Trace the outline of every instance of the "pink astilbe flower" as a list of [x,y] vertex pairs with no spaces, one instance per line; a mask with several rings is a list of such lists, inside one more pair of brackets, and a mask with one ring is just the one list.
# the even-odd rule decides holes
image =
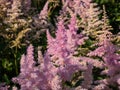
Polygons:
[[[50,78],[53,77],[57,74],[57,69],[53,64],[50,59],[50,56],[46,53],[45,55],[43,64],[41,64],[41,68],[43,71],[43,73],[47,75],[45,76],[51,76],[46,79],[52,79]],[[52,80],[48,80],[50,81]],[[44,72],[45,72],[46,73],[44,73]]]
[[53,60],[54,64],[58,66],[59,70],[59,75],[65,80],[70,80],[73,74],[74,73],[78,70],[85,70],[85,67],[81,66],[79,62],[79,59],[75,58],[74,53],[78,46],[84,44],[84,40],[88,38],[85,37],[81,34],[77,34],[77,30],[78,30],[76,26],[76,18],[73,16],[70,21],[70,25],[69,23],[68,28],[65,27],[63,23],[63,20],[59,22],[57,26],[58,26],[58,28],[55,35],[57,36],[54,38],[52,37],[48,31],[47,32],[48,47],[47,47],[48,49],[47,50],[49,54]]
[[83,27],[84,28],[83,33],[87,34],[88,36],[96,38],[96,37],[98,33],[98,31],[101,31],[102,25],[102,20],[100,20],[99,16],[101,13],[99,9],[100,8],[98,8],[96,3],[90,3],[90,5],[88,9],[86,9],[85,14],[87,15],[83,15],[85,16],[81,18],[81,22],[80,23],[81,27]]
[[61,79],[57,74],[51,82],[51,84],[52,90],[62,90],[62,82],[61,84],[62,80]]
[[8,90],[9,86],[8,86],[4,83],[0,83],[0,90]]
[[95,90],[113,90],[111,89],[107,86],[105,84],[101,84],[96,86],[92,89]]
[[[56,33],[57,37],[56,35],[56,38],[54,38],[50,35],[48,31],[47,32],[47,36],[48,40],[47,38],[48,46],[48,53],[50,53],[52,55],[58,55],[56,56],[60,57],[65,54],[62,54],[66,52],[62,52],[66,50],[66,45],[65,47],[66,43],[66,39],[67,39],[66,35],[66,31],[62,21],[58,23],[58,27],[59,27]],[[57,48],[56,49],[56,47],[57,47]]]
[[48,9],[48,7],[49,1],[47,1],[44,6],[43,8],[38,15],[33,17],[34,22],[33,23],[33,27],[36,33],[35,38],[36,36],[36,38],[40,36],[41,33],[45,32],[48,28],[49,27],[53,27],[53,25],[49,22],[48,17],[48,12],[49,14]]
[[88,56],[100,56],[100,57],[104,55],[105,51],[103,47],[104,46],[102,46],[98,48],[93,52],[88,53]]
[[69,26],[68,24],[68,29],[66,29],[63,23],[63,21],[60,21],[58,24],[58,28],[56,32],[56,38],[53,38],[47,30],[47,32],[48,52],[49,53],[52,55],[56,55],[58,57],[65,57],[71,54],[73,54],[73,53],[76,49],[77,46],[84,44],[84,40],[88,38],[86,37],[85,37],[81,34],[77,34],[77,30],[78,30],[76,26],[76,18],[73,16],[71,19]]
[[[31,90],[35,88],[38,88],[37,85],[36,81],[35,83],[36,79],[39,81],[40,81],[40,77],[39,79],[37,79],[39,74],[38,72],[37,74],[38,70],[35,66],[35,62],[33,56],[33,47],[34,46],[30,45],[27,50],[27,55],[22,55],[21,61],[20,65],[21,63],[21,70],[19,71],[21,71],[18,77],[14,78],[13,77],[13,81],[20,84],[21,86],[21,90],[25,90],[30,89]],[[41,76],[42,78],[42,75]]]
[[113,76],[117,73],[119,73],[120,71],[119,72],[120,65],[120,61],[119,63],[120,58],[120,54],[118,54],[116,53],[117,49],[113,44],[108,42],[107,44],[106,53],[103,57],[103,59],[105,63],[108,68],[108,75]]
[[119,67],[120,64],[119,63],[120,55],[116,53],[116,52],[118,48],[109,41],[109,40],[106,39],[104,40],[102,45],[99,46],[101,47],[99,47],[95,50],[89,53],[88,55],[91,56],[97,56],[102,57],[106,65],[111,67],[112,66]]
[[88,64],[87,66],[87,70],[83,73],[84,79],[84,81],[82,83],[82,87],[86,88],[87,89],[91,88],[91,84],[93,83],[93,78],[92,73],[93,65],[92,64]]
[[120,86],[120,73],[118,74],[117,74],[110,78],[108,81],[111,85],[115,85],[116,84],[119,88]]
[[62,11],[60,12],[65,13],[67,13],[71,15],[72,17],[73,14],[80,15],[82,17],[86,17],[86,13],[85,15],[87,9],[89,8],[91,0],[62,0],[63,6]]
[[[85,37],[81,34],[77,34],[78,29],[77,25],[76,18],[74,15],[71,19],[71,21],[69,25],[68,24],[69,30],[67,30],[67,38],[68,38],[67,42],[68,46],[67,46],[70,50],[70,47],[72,51],[73,50],[72,52],[76,51],[75,50],[75,47],[77,47],[79,45],[83,45],[85,40],[89,38]],[[74,48],[74,49],[73,49],[73,48]]]
[[[50,58],[50,56],[46,53],[44,57],[44,60],[39,64],[41,65],[36,66],[35,63],[33,53],[33,47],[34,46],[30,45],[27,50],[27,54],[22,56],[21,61],[21,71],[18,77],[14,78],[13,77],[13,82],[18,83],[20,84],[21,88],[21,90],[62,90],[61,87],[62,89],[61,84],[61,82],[57,76],[56,78],[58,70],[51,61]],[[57,84],[54,83],[56,82]]]
[[86,18],[87,16],[87,14],[86,13],[88,8],[90,8],[90,6],[91,0],[74,0],[75,4],[74,9],[75,7],[75,13],[81,16],[81,18]]
[[27,59],[26,63],[28,63],[28,68],[32,69],[32,68],[34,65],[35,64],[34,60],[34,56],[33,53],[34,55],[34,50],[32,45],[30,45],[27,50],[26,61]]
[[38,47],[38,59],[37,59],[39,64],[43,63],[44,62],[44,58],[42,54],[41,47]]
[[39,19],[46,19],[46,18],[48,15],[48,7],[49,1],[47,1],[40,13],[39,15]]
[[[73,57],[64,59],[63,63],[60,65],[59,66],[58,74],[60,75],[64,82],[65,81],[70,81],[72,78],[73,74],[79,71],[83,71],[87,69],[86,68],[85,66],[80,64],[79,59],[72,56]],[[60,61],[59,60],[61,59],[58,59],[59,63]]]
[[50,34],[48,30],[47,31],[47,40],[48,46],[47,47],[49,48],[48,52],[52,54],[54,54],[55,51],[53,50],[55,49],[54,46],[55,40]]
[[92,64],[94,67],[103,69],[105,66],[104,67],[104,62],[102,61],[96,60],[98,59],[93,59],[89,57],[85,57],[83,56],[78,59],[80,59],[82,64],[85,65],[87,65],[87,63],[90,64]]
[[48,53],[52,55],[56,55],[58,57],[63,57],[63,58],[71,54],[72,52],[72,55],[78,45],[82,45],[84,43],[83,40],[84,38],[84,40],[88,38],[83,37],[81,34],[77,34],[77,30],[78,30],[76,27],[76,18],[73,16],[71,19],[69,26],[68,24],[68,29],[66,29],[63,23],[63,20],[59,22],[57,26],[58,26],[58,28],[56,32],[56,38],[53,38],[47,30],[47,36],[48,48],[47,46],[48,50]]
[[120,61],[119,63],[120,58],[120,54],[116,53],[116,52],[120,49],[116,47],[110,40],[111,39],[103,38],[105,39],[101,42],[100,40],[100,44],[98,45],[100,45],[97,49],[93,51],[88,54],[90,56],[97,56],[101,57],[104,62],[104,68],[107,68],[100,73],[103,74],[107,74],[105,75],[109,76],[109,78],[101,80],[99,81],[102,81],[98,83],[104,83],[108,85],[113,85],[114,87],[117,83],[120,84],[117,82],[117,78],[119,81],[118,75],[119,77],[120,69],[119,71],[120,65]]
[[25,61],[26,58],[25,55],[22,55],[20,62],[21,68],[20,67],[20,72],[22,72],[22,74],[26,74],[27,64]]
[[[97,56],[102,57],[107,51],[106,50],[115,50],[114,45],[110,42],[109,38],[111,37],[107,37],[107,34],[112,34],[108,32],[110,31],[102,31],[105,33],[98,36],[99,37],[99,41],[100,42],[96,43],[97,44],[95,45],[99,47],[97,48],[93,51],[87,54],[89,56]],[[112,44],[112,46],[111,47],[107,47],[108,44]],[[109,49],[110,48],[112,49]],[[113,51],[113,52],[114,52],[115,51]]]
[[[120,61],[119,63],[120,58],[120,54],[116,52],[120,50],[119,49],[116,45],[115,46],[112,42],[113,39],[112,38],[113,35],[112,34],[110,31],[112,29],[110,25],[109,24],[106,14],[105,9],[104,10],[104,14],[101,25],[102,25],[102,29],[101,31],[97,31],[96,34],[98,34],[97,37],[96,41],[97,39],[98,41],[96,45],[99,46],[94,50],[87,54],[88,56],[93,57],[97,56],[97,58],[100,58],[98,59],[104,62],[103,65],[104,63],[103,67],[104,65],[103,69],[104,69],[101,73],[102,75],[106,75],[106,78],[104,78],[100,80],[98,80],[98,85],[99,83],[98,87],[101,87],[101,85],[105,85],[103,87],[104,89],[109,88],[109,84],[110,85],[114,87],[118,86],[117,87],[118,89],[119,81],[118,83],[119,79],[119,77],[120,69],[119,71],[120,65]],[[94,87],[97,88],[97,87],[98,86]]]
[[33,52],[34,50],[32,45],[30,45],[27,50],[27,55],[25,56],[26,55],[22,55],[20,63],[21,65],[21,69],[20,67],[21,74],[24,74],[29,73],[29,70],[32,70],[33,66],[35,65]]
[[44,6],[43,8],[38,15],[34,16],[33,19],[32,25],[31,25],[33,30],[31,31],[32,33],[31,34],[33,33],[34,35],[30,35],[34,37],[32,38],[33,37],[29,37],[33,40],[34,39],[39,40],[42,34],[46,32],[48,30],[53,31],[51,32],[55,32],[52,30],[54,30],[54,26],[53,25],[50,21],[48,17],[49,11],[49,6],[48,8],[49,2],[50,1],[47,1]]

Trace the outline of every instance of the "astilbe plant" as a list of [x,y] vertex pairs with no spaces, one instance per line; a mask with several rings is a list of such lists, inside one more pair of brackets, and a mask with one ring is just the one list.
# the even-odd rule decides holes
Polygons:
[[106,38],[104,38],[104,40],[100,46],[99,44],[99,47],[95,50],[89,53],[88,55],[91,56],[97,56],[101,58],[102,61],[103,59],[104,65],[104,69],[101,73],[101,75],[106,75],[106,77],[101,79],[101,80],[96,81],[98,85],[100,84],[104,84],[105,88],[106,87],[112,86],[117,88],[118,90],[119,86],[119,77],[120,79],[119,75],[120,71],[119,73],[120,62],[119,64],[120,55],[116,53],[118,49],[117,47],[116,49],[116,46],[112,44],[112,42]]
[[46,49],[46,39],[45,34],[46,30],[50,30],[51,33],[55,33],[55,27],[51,21],[50,22],[50,18],[51,18],[49,14],[50,12],[51,7],[50,2],[49,0],[47,1],[46,1],[43,7],[39,12],[38,14],[38,12],[34,15],[32,15],[32,24],[31,22],[30,26],[32,30],[28,31],[25,36],[25,39],[27,43],[32,43],[34,45],[38,46],[40,44],[41,47],[42,45],[43,49]]
[[[102,54],[103,56],[105,53],[108,54],[110,53],[112,49],[109,48],[116,48],[116,46],[115,46],[111,43],[112,42],[108,40],[111,39],[109,37],[113,36],[111,32],[109,31],[112,30],[111,26],[107,24],[109,23],[106,15],[105,9],[103,7],[104,13],[103,18],[101,21],[98,16],[99,16],[100,12],[98,9],[99,8],[95,8],[95,4],[94,3],[90,3],[90,5],[88,9],[87,11],[86,9],[85,15],[87,16],[83,17],[82,18],[83,23],[84,23],[86,24],[82,25],[84,29],[83,32],[84,33],[95,39],[97,42],[99,39],[99,43],[98,47],[100,44],[100,47],[95,50],[94,53],[91,52],[89,55],[92,54],[95,54],[92,56],[96,55],[95,56],[99,55],[98,56],[103,58]],[[119,54],[118,54],[113,54],[117,52],[115,51],[117,50],[113,49],[113,53],[109,55],[107,55],[108,57],[106,57],[107,61],[109,57],[110,55],[112,59],[114,56],[115,55],[116,59],[114,60],[116,61],[117,58],[117,62],[119,63]],[[108,89],[109,87],[104,84],[100,84],[100,87],[98,84],[98,88],[102,87],[104,87],[100,89]],[[90,60],[90,58],[83,58],[84,57],[80,58],[86,61],[88,59]],[[108,48],[109,49],[110,49],[107,53],[105,47]],[[67,1],[66,8],[68,8],[67,4],[69,3]],[[104,47],[104,43],[105,44],[107,44],[107,46],[107,47],[106,46],[106,45]],[[104,65],[102,65],[102,69],[104,67],[105,69]],[[117,79],[119,76],[119,74],[117,74]],[[105,64],[106,62],[104,60],[105,58],[103,60],[104,62]],[[116,70],[109,70],[111,71],[115,71]],[[111,65],[109,64],[107,64],[107,66]],[[105,39],[105,38],[109,38],[109,39]],[[117,67],[115,64],[116,68],[117,69]],[[98,62],[100,61],[98,60],[97,60]],[[104,42],[102,41],[105,40]],[[110,58],[109,60],[111,61]],[[119,71],[116,71],[116,73],[117,72]],[[111,79],[110,81],[112,82]],[[109,67],[110,68],[112,66]],[[81,23],[80,24],[81,26]],[[114,88],[114,85],[113,86]]]
[[[38,14],[36,10],[32,11],[33,7],[31,5],[31,0],[13,0],[9,1],[9,4],[10,3],[8,7],[4,7],[3,9],[7,10],[3,12],[5,12],[4,18],[2,23],[7,27],[4,27],[4,31],[0,33],[2,34],[1,35],[5,38],[7,42],[9,47],[14,48],[12,47],[17,47],[21,48],[20,47],[27,44],[28,43],[34,42],[36,40],[40,38],[41,34],[45,33],[46,29],[50,28],[51,30],[51,27],[53,31],[53,25],[49,22],[48,17],[48,6],[49,2],[47,0],[45,7],[44,5],[43,10],[41,10],[39,15],[36,14]],[[4,3],[7,4],[8,2]],[[31,11],[32,13],[32,14],[30,13]]]
[[101,30],[102,26],[101,28],[102,24],[102,20],[101,22],[99,15],[100,17],[101,11],[100,12],[99,7],[97,7],[97,4],[92,2],[92,0],[62,0],[63,6],[62,10],[60,12],[61,15],[57,18],[60,19],[69,19],[69,15],[70,17],[74,14],[78,17],[80,17],[80,19],[77,18],[77,22],[78,26],[79,27],[83,29],[82,32],[83,33],[84,33],[90,37],[96,38],[97,32]]
[[[77,34],[78,28],[77,30],[76,22],[76,18],[77,17],[73,16],[70,21],[70,25],[69,23],[68,28],[65,27],[63,21],[64,20],[59,21],[58,25],[57,23],[58,28],[56,32],[56,36],[55,38],[51,37],[51,34],[50,36],[49,31],[47,31],[48,47],[48,51],[51,55],[55,55],[59,57],[60,54],[60,56],[61,58],[61,56],[64,57],[68,56],[70,54],[74,54],[74,52],[77,48],[76,47],[80,45],[84,44],[84,40],[88,38],[83,36],[85,35],[79,34]],[[58,49],[53,47],[59,47]],[[59,54],[58,56],[57,54],[58,54]],[[64,56],[65,54],[66,56]]]
[[[11,0],[7,1],[8,0],[4,1],[5,6],[6,5],[3,9],[5,14],[3,18],[2,16],[3,21],[2,19],[3,27],[4,27],[2,31],[0,31],[1,34],[4,41],[3,42],[4,46],[2,50],[2,55],[1,62],[8,62],[7,71],[7,72],[3,73],[6,74],[7,79],[12,77],[12,75],[7,75],[7,74],[8,72],[12,72],[12,70],[13,70],[17,71],[13,74],[16,75],[18,74],[18,63],[17,61],[19,57],[20,52],[18,52],[18,48],[20,51],[21,46],[25,45],[25,41],[24,38],[27,31],[31,30],[31,29],[29,25],[31,23],[31,19],[29,17],[27,18],[26,19],[22,10],[22,2],[23,4],[22,0]],[[2,65],[3,71],[5,71],[6,69],[5,65]],[[2,81],[3,80],[5,79],[5,76],[3,75]],[[10,69],[8,69],[8,68],[9,65],[9,68],[12,68]],[[7,53],[8,52],[10,53]]]
[[[60,90],[65,89],[65,87],[60,85],[62,85],[62,82],[69,81],[72,79],[72,75],[78,71],[81,70],[83,71],[87,68],[83,66],[83,65],[79,63],[79,58],[78,58],[74,56],[74,52],[76,48],[75,47],[84,43],[84,39],[86,39],[80,36],[82,35],[78,35],[77,36],[76,31],[77,30],[74,25],[76,20],[75,21],[75,17],[74,16],[71,20],[71,24],[70,22],[68,33],[72,35],[68,38],[67,36],[68,34],[62,31],[66,30],[62,28],[65,26],[61,27],[58,23],[58,29],[56,35],[56,41],[55,38],[53,42],[51,42],[51,37],[48,31],[47,30],[48,45],[49,43],[48,49],[46,53],[45,54],[44,58],[38,58],[39,62],[39,65],[37,66],[36,67],[35,62],[33,56],[33,47],[34,46],[30,45],[27,50],[27,54],[22,56],[21,61],[21,68],[20,70],[21,72],[17,78],[13,78],[13,81],[19,83],[21,86],[21,90],[27,90],[25,89],[33,90],[31,89],[54,90]],[[57,44],[56,46],[56,50],[57,49],[55,53],[53,51],[54,50],[53,48],[54,47],[49,47],[54,41],[54,45]],[[73,43],[71,43],[70,44],[69,39],[73,41]],[[40,52],[39,50],[39,55],[42,56]],[[59,48],[61,47],[58,45],[62,45],[63,47]],[[58,43],[55,42],[59,41],[58,42]],[[51,48],[53,49],[49,49]],[[51,51],[49,50],[53,50]],[[60,34],[61,33],[63,34]],[[65,36],[67,37],[64,37]],[[65,47],[67,48],[64,48]],[[42,59],[44,60],[41,60]]]
[[47,33],[48,45],[47,50],[49,54],[50,54],[54,61],[53,61],[60,69],[60,74],[63,74],[64,79],[66,80],[70,80],[72,75],[74,75],[72,74],[76,72],[74,71],[81,69],[81,66],[79,62],[79,58],[78,60],[77,57],[74,56],[74,53],[78,46],[84,44],[84,40],[88,38],[86,37],[85,37],[81,34],[77,34],[76,20],[77,19],[73,16],[70,21],[70,24],[68,25],[68,29],[66,29],[63,23],[63,21],[60,21],[58,24],[58,28],[56,32],[56,36],[55,38],[51,37],[51,36],[48,31]]
[[[60,16],[58,17],[58,21],[59,19],[66,20],[64,21],[71,19],[68,17],[71,17],[74,13],[78,18],[79,16],[79,20],[77,17],[77,24],[79,24],[78,27],[84,27],[83,22],[84,24],[88,24],[87,23],[86,19],[89,15],[86,13],[90,10],[87,9],[90,9],[90,5],[92,1],[93,0],[62,0],[62,6],[63,4],[61,11],[60,12]],[[84,26],[86,27],[88,25]]]
[[[0,19],[0,27],[1,25],[0,34],[0,41],[1,43],[0,48],[0,52],[1,56],[0,59],[1,65],[0,63],[0,68],[2,68],[1,73],[2,71],[4,75],[0,75],[4,77],[1,77],[0,80],[3,81],[9,79],[13,76],[18,74],[19,59],[20,55],[24,50],[28,43],[33,43],[38,44],[37,40],[39,40],[44,46],[42,47],[45,47],[46,43],[44,39],[40,40],[38,39],[40,38],[45,36],[45,31],[50,27],[52,27],[52,25],[49,21],[47,16],[48,14],[48,3],[47,1],[45,6],[41,12],[36,19],[34,19],[35,13],[36,15],[36,10],[33,11],[35,12],[31,14],[32,10],[30,10],[34,7],[31,7],[31,0],[0,0],[0,12],[1,10]],[[14,74],[10,75],[9,74],[16,69],[16,71]],[[38,19],[38,22],[34,21],[37,19]],[[44,32],[44,35],[42,37],[41,33],[43,34]],[[6,67],[6,61],[8,65]],[[46,12],[45,14],[42,13]],[[44,14],[45,16],[43,19]],[[6,77],[7,76],[7,79],[5,79]],[[53,30],[52,28],[51,30]],[[4,76],[5,74],[6,76]],[[29,38],[30,37],[32,38]],[[5,71],[7,72],[4,72]]]
[[[98,64],[103,64],[98,61],[98,62],[93,59],[85,57],[79,57],[75,56],[75,52],[78,46],[82,45],[86,42],[84,40],[88,39],[87,38],[81,34],[77,34],[76,21],[76,20],[75,16],[73,16],[70,21],[70,22],[67,29],[63,24],[63,20],[58,23],[58,27],[56,33],[56,37],[54,38],[50,35],[49,31],[47,31],[48,45],[47,50],[43,58],[42,55],[40,51],[38,53],[38,65],[34,62],[33,47],[34,46],[30,45],[27,50],[27,54],[22,56],[20,65],[21,65],[20,73],[18,77],[14,78],[13,77],[13,81],[20,84],[21,88],[21,90],[27,90],[25,89],[33,90],[31,89],[54,90],[64,90],[68,89],[69,90],[81,88],[81,89],[83,88],[88,89],[92,87],[91,85],[93,81],[92,72],[93,66],[99,67]],[[80,74],[79,76],[81,76],[78,81],[82,79],[84,79],[80,85],[81,86],[79,86],[75,88],[65,87],[66,82],[73,82],[72,79],[74,74],[79,72],[80,70],[83,75]],[[73,83],[72,87],[75,85]],[[88,75],[89,73],[89,77]],[[87,83],[87,87],[86,85]]]
[[98,58],[98,59],[103,61],[104,63],[103,62],[104,66],[104,69],[101,74],[108,76],[103,79],[102,77],[103,80],[100,80],[100,83],[98,79],[98,83],[99,82],[98,86],[95,86],[95,88],[99,88],[99,84],[101,86],[102,84],[103,88],[100,89],[106,89],[110,90],[110,87],[116,87],[116,89],[119,89],[119,73],[120,73],[118,69],[119,65],[120,56],[118,52],[119,50],[119,46],[118,48],[116,44],[115,46],[113,42],[115,42],[114,39],[113,34],[109,31],[113,29],[112,28],[109,24],[109,22],[108,18],[106,14],[105,7],[103,7],[103,16],[101,22],[102,20],[101,27],[103,28],[97,30],[99,31],[96,31],[96,39],[98,48],[96,48],[92,53],[91,51],[88,55],[93,57],[94,58]]
[[[76,25],[79,29],[79,33],[80,32],[88,36],[89,37],[91,37],[86,41],[89,43],[85,43],[87,44],[83,47],[79,47],[79,52],[80,51],[82,50],[81,54],[80,52],[79,53],[79,54],[84,55],[86,55],[93,46],[93,43],[95,43],[94,38],[95,40],[97,36],[99,31],[101,31],[102,27],[101,27],[103,22],[101,21],[103,20],[100,20],[99,16],[101,12],[97,6],[97,4],[92,2],[92,0],[83,0],[85,1],[81,0],[62,0],[63,4],[63,7],[61,11],[60,12],[60,16],[58,18],[59,21],[60,19],[64,20],[64,22],[66,25],[69,21],[70,18],[74,13],[77,17]],[[91,39],[92,37],[92,41]]]
[[7,19],[6,17],[4,21],[6,25],[7,23],[7,28],[5,29],[7,34],[7,38],[9,38],[10,42],[9,42],[12,48],[13,47],[20,47],[21,44],[22,46],[21,40],[22,42],[22,38],[26,35],[24,34],[29,31],[30,30],[31,30],[29,26],[30,20],[29,18],[26,19],[23,17],[24,13],[22,11],[22,2],[19,0],[13,0],[11,6],[11,8],[9,9],[7,9]]
[[91,37],[96,38],[97,33],[100,29],[101,30],[102,21],[99,19],[100,12],[98,7],[95,6],[97,6],[96,3],[90,3],[90,9],[89,7],[86,11],[86,18],[82,18],[82,22],[81,23],[83,22],[83,29],[84,27],[83,33],[85,33]]
[[[8,69],[7,72],[12,72],[12,71],[16,66],[16,69],[18,69],[17,66],[18,66],[20,54],[24,51],[24,47],[28,45],[27,44],[32,42],[35,41],[37,43],[39,43],[34,40],[39,39],[37,38],[33,38],[36,34],[37,37],[41,37],[40,36],[39,32],[35,31],[34,35],[31,35],[32,31],[38,27],[36,25],[34,29],[32,26],[34,20],[33,16],[35,15],[33,13],[32,15],[29,13],[32,8],[31,5],[31,0],[0,0],[0,12],[1,10],[0,19],[0,28],[1,26],[0,33],[0,43],[1,41],[0,49],[0,53],[1,55],[0,60],[1,64],[0,66],[4,69],[0,71],[3,72],[7,69]],[[45,23],[38,25],[42,28],[39,28],[40,34],[42,31],[43,25]],[[8,75],[8,73],[7,76],[9,78],[11,78],[12,75]],[[5,80],[4,79],[2,74],[1,80]],[[16,70],[16,73],[14,75],[18,74],[18,70]],[[42,19],[37,23],[37,24],[42,21]],[[27,38],[30,37],[33,36],[32,38],[32,39]],[[6,61],[8,65],[7,67],[6,66]],[[15,67],[14,66],[13,68],[14,64],[16,64]],[[5,73],[1,73],[3,74],[7,73],[6,72]],[[9,69],[11,71],[8,71]],[[47,13],[46,15],[47,18]],[[29,35],[28,37],[26,36]],[[42,43],[45,44],[44,42]],[[47,10],[45,11],[47,12]],[[35,10],[34,12],[36,12]],[[48,28],[47,26],[46,28]],[[31,40],[33,39],[33,41]],[[44,41],[46,40],[42,40]],[[7,53],[8,52],[10,53]],[[12,67],[12,70],[11,69]]]
[[39,43],[39,39],[42,38],[42,35],[45,34],[46,30],[48,30],[48,29],[52,31],[54,31],[54,26],[53,25],[48,18],[49,10],[49,1],[47,1],[41,11],[36,15],[32,16],[32,24],[31,22],[30,27],[33,29],[27,33],[25,37],[25,39],[29,41],[30,42],[36,41],[34,42],[38,41]]
[[[0,43],[1,41],[0,50],[0,55],[1,53],[0,62],[1,62],[0,65],[1,70],[0,71],[1,74],[0,81],[4,81],[8,83],[11,83],[10,80],[13,76],[18,75],[19,71],[18,70],[20,55],[24,50],[24,45],[25,47],[27,43],[28,45],[28,39],[30,43],[31,41],[27,38],[26,38],[28,31],[30,31],[34,28],[31,25],[33,19],[33,15],[31,15],[28,13],[32,7],[31,6],[31,1],[29,0],[0,0],[0,12],[1,10],[0,19],[0,37]],[[42,27],[43,25],[44,24],[40,25]],[[41,19],[39,22],[42,21]],[[39,34],[38,37],[40,37]],[[42,33],[42,30],[41,31]],[[11,74],[12,73],[14,74]]]
[[8,90],[9,86],[5,85],[5,83],[0,83],[0,90]]
[[103,18],[102,22],[103,21],[102,29],[99,34],[98,36],[97,34],[98,38],[98,42],[97,44],[98,48],[97,48],[93,51],[92,51],[87,55],[89,56],[102,58],[99,60],[103,60],[104,64],[104,69],[101,73],[101,75],[106,75],[106,77],[101,79],[100,82],[98,79],[97,83],[101,85],[103,84],[104,89],[107,88],[109,88],[109,86],[116,87],[118,90],[119,88],[119,78],[120,78],[119,76],[120,72],[118,68],[119,68],[120,64],[119,62],[120,58],[120,54],[116,52],[119,51],[119,46],[118,48],[116,44],[115,46],[112,42],[113,40],[112,38],[113,34],[109,31],[112,29],[108,22],[107,16],[106,15],[105,8],[103,8],[104,12]]
[[[33,46],[31,45],[30,45],[27,50],[27,55],[23,55],[21,59],[21,67],[19,76],[15,78],[13,78],[13,81],[19,83],[21,86],[21,90],[35,90],[33,89],[38,90],[62,90],[59,88],[62,88],[58,85],[60,85],[59,81],[60,82],[59,76],[57,76],[57,68],[51,63],[49,55],[47,55],[47,52],[45,55],[43,60],[40,60],[43,62],[39,64],[41,65],[36,66],[36,62],[34,60],[33,50]],[[55,85],[56,83],[56,87]]]
[[[63,4],[63,6],[61,12],[63,15],[65,15],[65,18],[67,14],[69,15],[72,16],[73,14],[80,15],[81,17],[86,17],[86,14],[85,14],[87,9],[89,8],[91,0],[62,0],[62,4]],[[61,16],[62,16],[62,15]],[[62,18],[63,18],[63,17]]]
[[[111,32],[110,33],[111,27],[108,23],[107,14],[106,16],[105,8],[103,8],[103,18],[101,21],[99,18],[100,11],[96,8],[94,3],[89,3],[92,1],[90,0],[78,0],[80,1],[74,0],[62,0],[63,4],[63,8],[61,12],[63,16],[58,17],[57,29],[55,35],[55,37],[53,37],[48,29],[46,29],[47,39],[47,44],[48,42],[46,53],[45,51],[44,57],[39,49],[38,54],[38,60],[34,60],[34,49],[32,45],[28,47],[26,55],[22,55],[21,61],[20,64],[20,73],[17,77],[13,78],[13,82],[19,84],[21,90],[83,90],[81,89],[90,90],[88,89],[95,90],[105,90],[120,89],[120,69],[119,71],[120,65],[120,54],[118,53],[119,47],[115,46],[113,42],[114,42],[112,38],[113,36]],[[46,19],[47,15],[48,5],[48,2],[47,2],[43,11],[41,11],[40,15],[39,19],[44,18]],[[93,47],[88,47],[89,50],[85,53],[80,55],[80,51],[82,54],[82,48],[79,52],[80,47],[87,47],[86,44],[90,39],[92,43],[89,45]],[[81,26],[82,30],[79,34],[78,32]],[[80,20],[76,17],[79,16],[82,18]],[[42,15],[46,15],[45,17],[41,16]],[[67,23],[64,21],[67,20]],[[99,75],[96,73],[99,72]],[[65,15],[67,14],[68,16]],[[67,84],[69,83],[70,85]]]

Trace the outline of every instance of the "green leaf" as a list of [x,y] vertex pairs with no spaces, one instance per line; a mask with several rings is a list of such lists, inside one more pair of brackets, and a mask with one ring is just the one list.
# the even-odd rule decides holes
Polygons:
[[8,61],[9,60],[4,59],[3,61],[2,59],[2,64],[3,68],[9,71],[13,70],[12,69],[12,67],[13,63]]

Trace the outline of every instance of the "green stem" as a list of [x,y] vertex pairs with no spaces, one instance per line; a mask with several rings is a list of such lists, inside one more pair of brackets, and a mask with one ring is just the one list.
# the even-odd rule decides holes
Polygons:
[[18,74],[18,70],[17,63],[17,47],[15,47],[15,55],[14,53],[15,61],[15,70],[16,74]]

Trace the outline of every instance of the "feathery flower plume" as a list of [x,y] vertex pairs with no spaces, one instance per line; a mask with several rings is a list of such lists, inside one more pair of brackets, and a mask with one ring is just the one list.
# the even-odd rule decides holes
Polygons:
[[51,63],[50,57],[47,53],[45,54],[43,62],[39,63],[41,64],[37,66],[36,67],[34,59],[33,50],[34,50],[32,45],[30,45],[27,50],[27,54],[26,55],[22,55],[21,61],[20,65],[21,63],[21,71],[18,77],[13,78],[13,82],[20,84],[21,88],[19,89],[24,90],[62,90],[61,87],[62,89],[61,84],[60,77],[58,76],[57,75],[58,70],[57,69],[52,62]]
[[[74,53],[78,46],[84,44],[84,40],[88,38],[82,36],[81,34],[77,34],[77,30],[78,30],[76,26],[76,18],[73,16],[70,21],[70,25],[69,23],[68,28],[65,27],[63,23],[63,20],[62,20],[57,24],[58,28],[55,35],[57,36],[54,38],[52,37],[48,31],[47,32],[48,48],[47,46],[48,50],[47,48],[49,54],[54,61],[53,61],[59,68],[59,75],[65,80],[70,80],[73,74],[74,73],[78,70],[79,70],[83,69],[82,70],[86,69],[84,67],[80,65],[79,61],[80,60],[74,57]],[[82,43],[81,41],[82,39]]]

